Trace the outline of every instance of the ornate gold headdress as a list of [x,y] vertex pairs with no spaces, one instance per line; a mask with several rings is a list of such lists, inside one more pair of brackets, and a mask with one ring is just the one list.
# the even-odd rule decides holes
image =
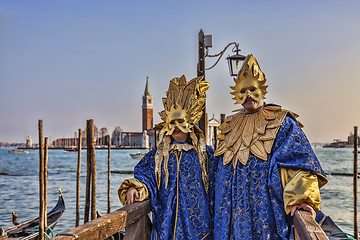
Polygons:
[[155,171],[158,187],[160,187],[161,177],[161,165],[164,160],[165,182],[165,187],[167,187],[169,174],[168,170],[169,150],[171,142],[171,135],[177,126],[183,133],[189,133],[192,143],[199,156],[200,165],[202,170],[202,177],[205,188],[207,189],[208,185],[207,160],[205,138],[203,133],[195,124],[202,117],[204,105],[206,98],[205,92],[209,89],[210,84],[201,77],[194,78],[188,82],[187,81],[184,75],[179,78],[174,78],[170,80],[169,88],[163,101],[164,109],[159,114],[163,122],[155,126],[155,129],[159,130],[157,145],[157,150],[155,156]]
[[236,85],[229,87],[235,91],[230,93],[234,96],[233,100],[235,100],[237,104],[243,104],[247,96],[249,96],[258,102],[261,99],[265,99],[266,90],[268,86],[264,84],[266,81],[265,74],[262,72],[258,63],[254,56],[251,54],[246,57],[246,58],[236,78],[234,78]]
[[[270,153],[277,134],[286,116],[288,115],[295,119],[299,116],[288,110],[283,109],[279,106],[273,105],[267,105],[253,113],[249,113],[244,109],[237,110],[237,113],[226,118],[225,122],[219,127],[220,133],[218,136],[218,143],[214,155],[217,156],[223,155],[223,165],[232,163],[235,170],[239,161],[244,165],[247,163],[251,153],[258,158],[266,161]],[[231,93],[238,104],[243,104],[248,96],[257,101],[265,98],[267,86],[265,84],[266,80],[265,75],[261,70],[259,64],[251,53],[247,57],[235,81],[236,85],[230,88],[235,91]],[[299,121],[298,123],[302,128],[302,125]]]

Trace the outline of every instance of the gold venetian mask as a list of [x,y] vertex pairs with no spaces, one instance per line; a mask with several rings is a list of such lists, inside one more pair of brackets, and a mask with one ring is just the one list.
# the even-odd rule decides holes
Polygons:
[[234,95],[234,99],[237,104],[243,104],[247,97],[250,97],[257,101],[262,100],[260,99],[265,99],[265,94],[267,93],[265,84],[266,80],[265,75],[261,70],[257,61],[251,53],[245,60],[243,65],[238,74],[237,78],[233,78],[236,84],[237,85],[229,87],[235,91],[230,94]]
[[166,131],[166,135],[171,135],[175,129],[176,127],[184,133],[188,133],[192,131],[191,130],[190,128],[194,125],[190,125],[188,121],[188,117],[186,111],[181,108],[180,105],[177,104],[175,109],[172,105],[170,111],[165,111],[167,115],[165,127]]

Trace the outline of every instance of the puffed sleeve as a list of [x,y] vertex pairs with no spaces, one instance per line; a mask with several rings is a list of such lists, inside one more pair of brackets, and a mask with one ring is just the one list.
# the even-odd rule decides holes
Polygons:
[[134,178],[130,179],[128,179],[123,182],[120,186],[118,190],[118,195],[121,202],[123,206],[127,206],[126,197],[127,192],[130,187],[134,187],[138,192],[139,194],[139,198],[135,198],[135,201],[142,201],[148,199],[150,196],[150,194],[148,189],[146,185],[142,183],[138,180]]
[[141,201],[149,198],[153,201],[155,201],[157,192],[155,175],[154,171],[155,167],[155,163],[154,159],[156,151],[156,148],[146,154],[139,162],[134,169],[134,178],[126,180],[123,182],[118,190],[118,195],[121,202],[125,207],[126,203],[126,195],[128,190],[131,186],[138,190],[140,197],[134,201]]
[[288,215],[290,212],[292,207],[299,204],[303,203],[307,203],[315,209],[313,210],[320,211],[320,197],[319,184],[317,175],[307,170],[296,169],[286,168],[280,168],[280,172],[281,180],[283,188],[283,195],[285,211]]

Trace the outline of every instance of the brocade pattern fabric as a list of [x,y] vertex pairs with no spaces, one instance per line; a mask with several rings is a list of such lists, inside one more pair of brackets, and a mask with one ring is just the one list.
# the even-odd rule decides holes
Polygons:
[[[165,188],[164,177],[161,178],[160,188],[157,188],[155,173],[155,165],[154,158],[156,149],[149,152],[137,165],[134,170],[134,177],[147,186],[150,193],[151,202],[153,209],[153,227],[151,239],[192,239],[196,240],[205,239],[212,239],[213,220],[212,201],[214,193],[214,180],[217,164],[217,159],[213,155],[213,150],[207,146],[207,151],[209,174],[209,190],[206,192],[203,185],[201,169],[197,152],[192,149],[188,151],[181,151],[171,150],[168,163],[169,179],[167,188]],[[165,176],[163,171],[162,176]]]
[[317,158],[314,153],[308,140],[296,121],[289,117],[285,117],[277,136],[271,152],[268,156],[267,161],[263,161],[250,153],[248,162],[244,165],[239,163],[235,170],[232,164],[223,165],[223,154],[219,158],[218,168],[216,176],[215,191],[215,208],[214,231],[214,239],[269,239],[273,240],[280,239],[293,239],[293,235],[291,218],[286,214],[284,209],[283,192],[279,171],[280,168],[288,168],[308,170],[312,172],[318,176],[320,186],[324,185],[327,180]]

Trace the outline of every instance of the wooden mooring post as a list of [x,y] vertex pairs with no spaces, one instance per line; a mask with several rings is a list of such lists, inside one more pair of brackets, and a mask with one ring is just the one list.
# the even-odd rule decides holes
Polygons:
[[97,180],[96,175],[96,163],[95,150],[94,131],[94,126],[93,119],[90,119],[89,122],[89,128],[90,134],[89,138],[90,146],[90,153],[91,173],[91,220],[94,220],[96,217],[96,196],[97,192],[96,183]]
[[87,160],[86,167],[87,165],[86,180],[85,200],[84,219],[84,223],[85,223],[89,222],[90,202],[90,196],[91,176],[91,169],[90,150],[91,145],[90,143],[90,139],[89,120],[87,120],[86,123],[86,136],[87,156]]
[[78,151],[78,156],[77,167],[77,171],[76,190],[76,220],[75,225],[76,227],[80,225],[80,182],[81,164],[81,157],[82,139],[82,132],[80,128],[78,131],[78,147],[77,145]]
[[[84,223],[87,223],[89,220],[89,211],[91,214],[91,220],[96,218],[96,181],[96,160],[95,153],[94,130],[94,126],[93,119],[89,119],[91,120],[87,120],[86,135],[87,133],[87,164],[86,187],[85,205],[84,218]],[[91,211],[89,210],[91,206]]]
[[353,186],[354,206],[354,235],[356,240],[359,240],[358,221],[358,200],[357,196],[358,186],[358,182],[357,178],[358,172],[358,127],[356,126],[354,126],[354,159],[353,176],[354,174],[353,181]]
[[[44,224],[44,231],[42,232],[47,232],[48,228],[47,230],[47,191],[48,173],[48,137],[45,137],[44,142],[44,171],[43,175],[44,181],[43,179],[44,184],[43,188],[44,194],[43,199],[44,197],[44,203],[43,210],[44,208],[43,217],[44,221],[43,226]],[[43,237],[46,239],[47,239],[45,236]]]
[[46,214],[46,209],[44,209],[44,158],[44,152],[43,131],[43,120],[39,120],[38,122],[39,140],[39,200],[40,204],[39,209],[39,238],[40,240],[44,240],[45,223],[43,222],[45,221],[44,217]]
[[126,231],[124,240],[141,240],[150,239],[151,231],[151,223],[149,219],[148,214],[151,210],[150,200],[143,201],[134,203],[105,215],[83,225],[73,229],[65,233],[59,233],[53,240],[71,240],[75,239],[82,240],[102,240],[108,238],[126,227]]
[[111,211],[111,188],[110,184],[111,170],[110,160],[111,146],[111,138],[109,134],[108,137],[108,163],[107,161],[108,167],[108,179],[107,194],[108,204],[107,213],[110,213]]

